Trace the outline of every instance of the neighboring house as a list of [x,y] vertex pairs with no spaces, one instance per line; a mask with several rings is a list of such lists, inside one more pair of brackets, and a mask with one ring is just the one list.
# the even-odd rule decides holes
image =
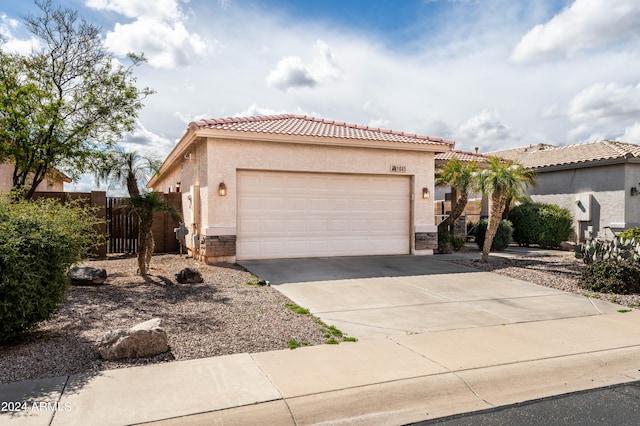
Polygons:
[[[64,189],[64,183],[70,183],[72,180],[63,173],[55,169],[51,169],[42,182],[37,186],[37,191],[42,192],[62,192]],[[7,163],[0,163],[0,193],[5,193],[10,191],[13,186],[13,179],[14,165]]]
[[[463,238],[466,234],[467,222],[477,223],[481,217],[488,217],[488,200],[481,193],[469,192],[464,214],[459,220],[460,224],[456,224],[454,231],[454,236]],[[439,223],[447,217],[452,209],[452,201],[455,197],[455,190],[447,186],[436,186],[435,190],[434,205],[434,212],[436,219],[436,223]],[[435,159],[435,163],[436,169],[445,165],[453,156],[465,164],[475,160],[481,167],[486,161],[487,156],[483,154],[455,150],[452,151],[436,154]]]
[[184,219],[189,230],[185,243],[195,256],[210,263],[252,259],[394,254],[432,254],[437,245],[437,228],[433,222],[434,154],[451,150],[454,143],[440,139],[296,115],[271,116],[203,120],[190,123],[186,132],[164,162],[158,174],[146,186],[162,192],[182,191]]
[[525,167],[531,168],[537,172],[537,186],[529,188],[528,193],[533,201],[551,203],[567,208],[574,215],[575,239],[581,241],[591,238],[612,239],[615,233],[630,227],[640,226],[640,145],[615,141],[602,141],[563,146],[541,144],[493,152],[489,154],[517,161]]

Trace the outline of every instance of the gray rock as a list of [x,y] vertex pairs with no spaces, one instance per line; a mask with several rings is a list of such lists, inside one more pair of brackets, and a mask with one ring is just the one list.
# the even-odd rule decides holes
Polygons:
[[168,342],[166,332],[160,326],[161,318],[155,318],[150,320],[136,325],[128,330],[120,329],[108,331],[101,339],[98,344],[98,351],[103,359],[110,360],[125,358],[136,358],[152,356],[168,351]]
[[191,268],[185,268],[176,274],[176,280],[180,283],[202,283],[203,279],[200,273],[197,269]]
[[85,285],[103,285],[107,277],[107,271],[103,268],[97,268],[85,266],[83,267],[73,267],[70,271],[71,284],[80,286]]
[[561,242],[560,245],[561,250],[566,251],[574,251],[575,245],[574,243],[570,242]]

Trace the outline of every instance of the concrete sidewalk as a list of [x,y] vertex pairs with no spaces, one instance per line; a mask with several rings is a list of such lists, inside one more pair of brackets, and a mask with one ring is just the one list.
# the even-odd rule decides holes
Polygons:
[[640,379],[640,311],[583,317],[370,339],[364,341],[251,354],[242,354],[122,369],[0,386],[0,401],[26,403],[24,410],[0,413],[0,425],[123,425],[149,422],[162,425],[223,424],[297,425],[325,423],[346,424],[396,425]]

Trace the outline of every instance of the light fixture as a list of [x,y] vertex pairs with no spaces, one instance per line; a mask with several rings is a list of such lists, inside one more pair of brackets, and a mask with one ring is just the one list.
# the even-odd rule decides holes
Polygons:
[[176,192],[180,192],[180,188],[181,182],[176,182],[176,187],[175,185],[176,191]]
[[430,197],[430,193],[428,188],[426,187],[425,186],[422,190],[422,198],[425,199],[429,199]]
[[220,196],[226,196],[227,189],[225,183],[223,182],[222,181],[219,185],[218,191]]
[[635,187],[631,187],[630,191],[630,195],[632,196],[636,196],[638,195],[638,191],[636,187],[634,186]]

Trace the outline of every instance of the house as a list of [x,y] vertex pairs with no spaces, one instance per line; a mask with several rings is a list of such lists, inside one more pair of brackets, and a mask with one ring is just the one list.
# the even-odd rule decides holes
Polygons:
[[300,115],[275,115],[271,116],[202,120],[190,123],[186,132],[165,160],[158,175],[152,178],[147,186],[161,192],[182,191],[185,224],[190,232],[185,243],[194,256],[209,263],[251,259],[397,254],[432,254],[437,245],[437,228],[433,222],[434,154],[451,150],[455,143],[437,138],[338,122]]
[[[36,190],[40,192],[62,192],[64,189],[64,183],[71,183],[71,179],[63,173],[55,169],[51,169],[42,182],[38,186]],[[0,163],[0,193],[5,193],[10,191],[13,186],[13,178],[14,166],[9,163]]]
[[640,226],[640,197],[638,193],[640,186],[640,145],[615,141],[603,140],[594,142],[562,146],[539,144],[493,152],[489,154],[516,161],[524,166],[533,169],[537,174],[537,186],[528,189],[528,194],[534,202],[552,203],[568,209],[574,215],[575,241],[593,238],[612,239],[615,233],[630,227]]
[[[481,218],[488,216],[488,198],[481,193],[469,192],[467,196],[467,204],[463,214],[456,223],[453,230],[453,236],[461,238],[467,237],[467,222],[478,223]],[[434,212],[436,219],[436,223],[439,223],[449,215],[453,208],[456,197],[455,189],[447,186],[438,185],[435,189],[434,206]],[[476,149],[475,153],[457,150],[453,150],[446,152],[436,154],[435,159],[435,165],[436,169],[445,166],[450,159],[456,158],[463,163],[469,163],[474,160],[480,166],[486,162],[487,156],[483,154],[479,154]]]

